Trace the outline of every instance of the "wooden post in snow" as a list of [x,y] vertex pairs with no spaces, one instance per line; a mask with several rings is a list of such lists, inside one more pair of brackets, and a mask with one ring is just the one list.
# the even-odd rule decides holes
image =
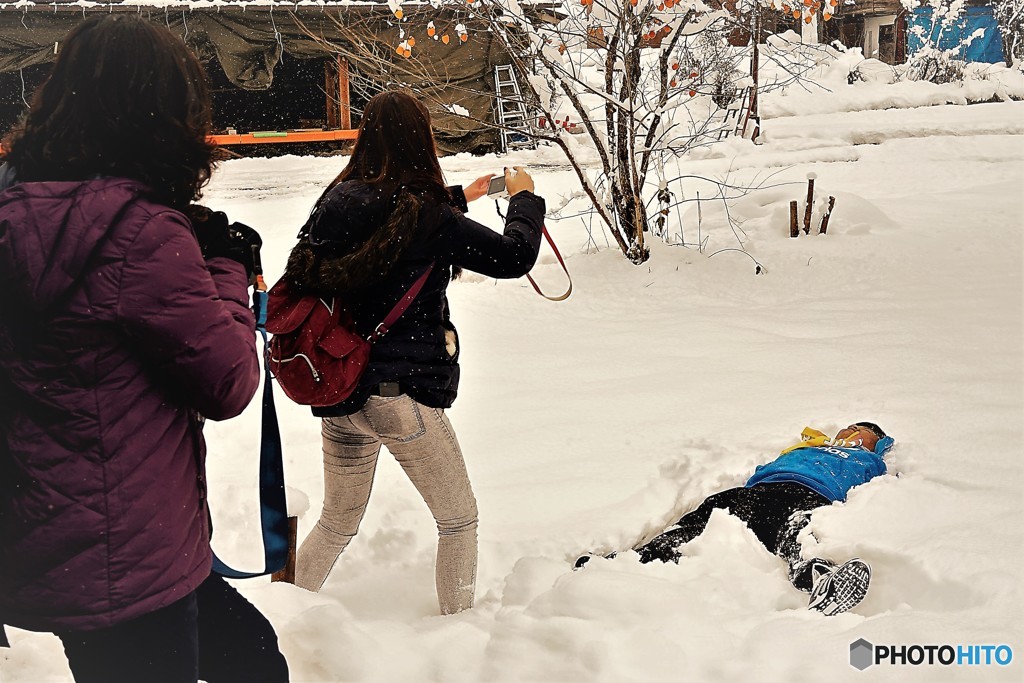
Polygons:
[[798,215],[798,204],[797,200],[792,200],[790,203],[790,237],[795,238],[799,236]]
[[811,220],[814,197],[814,182],[815,178],[812,173],[808,175],[808,187],[803,224],[805,234],[809,234],[811,224]]
[[294,584],[295,580],[296,555],[297,545],[297,522],[298,518],[294,516],[287,517],[288,527],[288,556],[285,566],[280,570],[271,575],[271,582],[285,582]]
[[835,204],[835,196],[829,196],[828,208],[822,217],[818,234],[826,234],[829,219]]

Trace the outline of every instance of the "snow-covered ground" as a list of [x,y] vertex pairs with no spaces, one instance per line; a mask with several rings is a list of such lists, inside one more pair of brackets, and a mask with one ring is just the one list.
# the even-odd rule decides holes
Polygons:
[[[632,267],[579,217],[548,224],[572,270],[576,292],[563,304],[548,303],[521,281],[497,282],[468,273],[448,291],[462,342],[463,382],[451,413],[480,505],[480,561],[476,608],[456,616],[438,617],[433,584],[434,525],[426,508],[397,465],[383,454],[366,519],[319,595],[260,579],[237,584],[276,624],[296,682],[824,681],[1019,681],[1024,679],[1024,623],[1021,597],[1024,412],[1023,248],[1024,102],[932,106],[932,94],[914,95],[905,85],[858,84],[847,91],[805,93],[796,107],[778,95],[765,97],[764,145],[729,140],[680,165],[684,172],[764,184],[730,206],[748,253],[742,253],[718,203],[689,204],[671,223],[672,242],[708,240],[706,249],[655,243],[649,263]],[[678,565],[640,565],[630,552],[573,573],[570,562],[582,552],[624,549],[656,533],[710,493],[734,485],[795,440],[806,424],[829,432],[858,419],[878,422],[896,438],[889,475],[855,490],[847,502],[815,513],[805,552],[840,561],[858,555],[873,564],[874,578],[868,599],[852,612],[831,619],[805,609],[806,596],[789,586],[784,569],[735,518],[719,514]],[[226,162],[207,193],[207,202],[262,231],[267,272],[273,281],[315,197],[345,159],[284,157]],[[256,475],[258,408],[208,430],[217,550],[229,563],[259,565]],[[862,673],[849,665],[849,644],[859,638],[890,645],[1009,644],[1015,655],[1009,666],[876,666]],[[314,524],[322,498],[318,422],[278,394],[292,507],[302,509],[300,537]],[[0,681],[17,683],[71,680],[56,637],[9,629],[14,648],[0,651]],[[534,165],[539,191],[553,203],[574,188],[574,177],[551,151],[504,158],[456,156],[442,162],[450,182],[465,182],[514,162]],[[803,197],[809,172],[816,174],[817,195],[838,198],[827,236],[788,237],[788,202]],[[559,290],[565,278],[547,251],[533,274],[546,289]],[[470,215],[498,228],[494,206],[481,201]],[[879,96],[882,87],[903,88],[900,98]]]

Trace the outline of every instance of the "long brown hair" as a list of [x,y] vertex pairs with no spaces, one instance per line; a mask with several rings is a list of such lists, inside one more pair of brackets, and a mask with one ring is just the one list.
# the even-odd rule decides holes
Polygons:
[[325,194],[336,185],[349,180],[359,180],[392,192],[403,186],[416,194],[425,193],[442,202],[450,198],[438,160],[429,111],[419,100],[406,92],[395,90],[380,93],[371,98],[364,109],[356,142],[347,166],[329,185]]
[[74,28],[60,44],[60,53],[47,81],[37,90],[26,118],[4,139],[5,159],[13,165],[19,181],[84,181],[100,175],[134,178],[149,186],[153,200],[181,210],[198,197],[213,169],[217,149],[207,140],[211,127],[211,103],[203,67],[180,39],[162,26],[135,15],[118,13],[91,17]]
[[389,199],[389,215],[383,224],[375,227],[368,237],[349,252],[341,255],[328,255],[313,249],[308,240],[301,240],[291,253],[285,275],[294,286],[306,291],[346,293],[365,289],[385,278],[413,241],[425,203],[434,205],[452,201],[438,161],[429,110],[413,96],[401,91],[387,91],[374,96],[365,107],[355,147],[346,167],[329,185],[316,205],[321,207],[333,188],[346,181],[359,181],[376,189],[379,196]]

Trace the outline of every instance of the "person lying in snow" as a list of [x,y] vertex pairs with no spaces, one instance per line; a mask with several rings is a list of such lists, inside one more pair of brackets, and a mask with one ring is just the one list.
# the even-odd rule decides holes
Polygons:
[[[696,509],[682,517],[675,525],[636,550],[643,564],[654,560],[677,562],[681,556],[679,547],[701,535],[714,509],[725,509],[745,523],[768,550],[788,562],[790,580],[796,588],[810,593],[809,607],[830,615],[842,613],[859,604],[866,596],[870,579],[870,568],[864,561],[854,558],[839,566],[825,559],[802,559],[797,536],[809,522],[812,510],[845,499],[850,489],[886,472],[884,457],[895,441],[880,428],[871,422],[859,422],[840,430],[833,439],[816,430],[806,427],[799,443],[785,450],[774,461],[759,466],[743,487],[730,489],[710,496]],[[582,568],[592,557],[585,554],[576,561],[575,569]]]

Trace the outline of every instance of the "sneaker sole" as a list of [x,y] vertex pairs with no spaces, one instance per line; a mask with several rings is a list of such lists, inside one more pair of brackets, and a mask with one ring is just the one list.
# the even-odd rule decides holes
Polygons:
[[868,593],[871,576],[871,570],[868,564],[858,558],[854,558],[843,564],[830,576],[824,579],[825,583],[817,597],[817,602],[809,605],[809,609],[813,609],[821,612],[827,616],[833,616],[847,611],[861,603]]

